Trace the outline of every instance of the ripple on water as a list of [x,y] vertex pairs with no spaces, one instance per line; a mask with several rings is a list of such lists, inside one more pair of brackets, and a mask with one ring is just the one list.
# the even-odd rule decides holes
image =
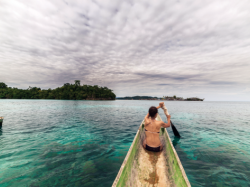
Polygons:
[[[111,186],[124,159],[142,120],[145,116],[150,106],[159,104],[154,101],[67,101],[45,100],[0,100],[1,113],[5,118],[4,125],[0,133],[0,186],[107,186]],[[249,103],[239,102],[165,102],[171,112],[172,120],[182,137],[178,139],[173,137],[172,129],[168,129],[171,138],[181,160],[192,186],[248,186],[250,182],[250,147],[249,136],[250,132]],[[159,110],[161,117],[166,121],[163,112]]]

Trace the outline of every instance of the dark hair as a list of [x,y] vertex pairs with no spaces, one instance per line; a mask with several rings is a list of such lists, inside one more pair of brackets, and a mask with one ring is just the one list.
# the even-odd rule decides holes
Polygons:
[[158,112],[158,109],[156,107],[152,106],[149,108],[149,115],[150,117],[154,117]]

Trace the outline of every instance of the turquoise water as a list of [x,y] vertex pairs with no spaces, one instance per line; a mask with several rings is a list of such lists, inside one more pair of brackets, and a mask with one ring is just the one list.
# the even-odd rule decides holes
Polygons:
[[[131,144],[138,128],[149,107],[159,103],[155,101],[73,101],[51,100],[0,100],[0,115],[5,117],[2,129],[0,133],[0,186],[86,186],[111,186]],[[172,120],[182,137],[181,139],[174,138],[172,130],[168,129],[171,138],[192,186],[250,186],[250,142],[249,138],[250,132],[250,102],[166,102],[166,104],[172,116]],[[160,110],[161,117],[165,119],[162,111]]]

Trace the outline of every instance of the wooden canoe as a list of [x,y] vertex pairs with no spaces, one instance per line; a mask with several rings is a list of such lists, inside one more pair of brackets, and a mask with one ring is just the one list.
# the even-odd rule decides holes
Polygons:
[[[148,151],[143,148],[142,143],[142,137],[144,133],[144,119],[140,126],[129,150],[118,173],[116,178],[113,183],[112,187],[130,187],[134,186],[139,187],[164,187],[168,186],[183,187],[191,187],[190,183],[187,177],[183,167],[177,154],[173,146],[170,138],[166,129],[162,128],[160,132],[160,138],[164,146],[163,151],[157,153]],[[159,114],[156,120],[161,120]]]

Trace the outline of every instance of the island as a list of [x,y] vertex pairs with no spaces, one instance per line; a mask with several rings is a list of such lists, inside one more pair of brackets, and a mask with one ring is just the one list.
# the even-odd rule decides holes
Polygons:
[[36,87],[30,87],[27,89],[21,89],[9,87],[4,83],[0,81],[0,99],[49,99],[70,100],[115,100],[116,96],[111,89],[110,89],[106,87],[101,87],[97,85],[92,86],[90,85],[80,85],[80,80],[75,80],[75,84],[66,83],[61,87],[60,87],[53,89],[50,88],[46,90],[47,89],[43,89]]
[[119,97],[115,98],[118,100],[160,100],[175,101],[202,101],[205,99],[201,99],[197,97],[193,97],[184,99],[183,97],[176,97],[175,95],[173,96],[164,96],[160,98],[156,97],[146,96],[133,96]]
[[146,96],[134,96],[130,97],[129,96],[125,97],[118,97],[115,99],[120,100],[158,100],[160,99],[156,97]]
[[160,99],[162,100],[177,101],[203,101],[204,99],[205,98],[201,99],[197,97],[193,97],[184,99],[183,97],[178,97],[175,95],[173,96],[164,96]]

